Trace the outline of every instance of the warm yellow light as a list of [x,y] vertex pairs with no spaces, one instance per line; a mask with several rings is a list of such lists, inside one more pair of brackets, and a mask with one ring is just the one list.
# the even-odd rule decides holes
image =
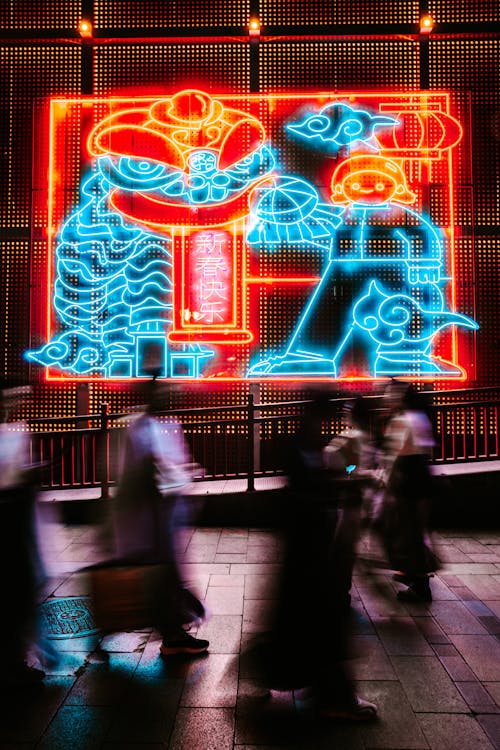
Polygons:
[[82,19],[79,23],[78,30],[81,36],[89,39],[92,35],[92,25],[88,20]]
[[250,19],[249,26],[249,35],[252,37],[256,37],[260,35],[261,26],[260,24],[260,20],[254,17]]
[[429,15],[424,15],[420,21],[420,31],[423,33],[430,33],[434,26],[434,22],[433,18]]

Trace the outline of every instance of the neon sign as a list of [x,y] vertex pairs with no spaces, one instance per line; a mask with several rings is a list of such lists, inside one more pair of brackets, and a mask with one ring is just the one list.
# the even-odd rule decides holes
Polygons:
[[[48,379],[127,379],[148,375],[148,352],[156,351],[162,377],[280,379],[411,377],[420,378],[465,379],[467,363],[460,362],[459,342],[477,323],[455,309],[453,194],[453,151],[462,138],[462,127],[452,115],[446,93],[388,93],[220,96],[189,90],[156,99],[52,100],[50,112],[51,150],[48,193],[49,255],[47,343],[26,353],[30,360],[46,367]],[[79,126],[85,135],[86,160],[76,205],[65,205],[69,186],[59,167],[75,144]],[[295,320],[288,324],[267,320],[258,290],[291,300],[296,289]],[[432,220],[424,196],[435,182],[446,182],[446,226]]]

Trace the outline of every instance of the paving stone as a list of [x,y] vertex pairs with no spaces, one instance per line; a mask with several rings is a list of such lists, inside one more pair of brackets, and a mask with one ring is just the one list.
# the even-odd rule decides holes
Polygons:
[[500,750],[500,716],[496,715],[478,715],[477,720],[487,735],[493,746],[496,750]]
[[214,560],[215,563],[228,563],[233,564],[242,563],[246,563],[247,559],[246,553],[218,553],[218,551],[215,555]]
[[456,594],[457,598],[465,602],[468,601],[472,601],[477,600],[477,596],[467,587],[463,586],[464,587],[453,587],[451,590]]
[[283,561],[283,554],[281,549],[277,547],[253,546],[249,546],[247,552],[246,561],[249,563],[278,563]]
[[479,621],[461,601],[436,601],[431,604],[430,610],[433,616],[442,628],[448,635],[455,634],[484,634],[486,631]]
[[206,603],[211,613],[215,615],[239,615],[243,614],[243,588],[237,587],[209,587],[207,591]]
[[445,643],[443,644],[439,643],[437,644],[433,644],[433,648],[436,654],[440,657],[450,657],[459,656],[456,647],[451,643]]
[[189,563],[210,563],[215,562],[215,558],[217,551],[217,544],[195,544],[191,542],[188,546],[185,555],[185,561]]
[[463,551],[459,549],[453,544],[447,545],[436,545],[434,548],[435,553],[441,563],[468,563],[471,561],[468,555]]
[[434,653],[431,647],[416,626],[412,618],[408,617],[394,617],[390,618],[372,618],[376,630],[386,650],[389,655],[411,655],[432,656]]
[[431,750],[491,750],[492,746],[483,730],[474,717],[462,715],[432,713],[428,714],[419,714],[417,718],[428,742]]
[[197,633],[197,637],[208,639],[210,643],[209,654],[235,654],[239,653],[241,643],[242,615],[213,615],[205,622],[198,627]]
[[453,544],[460,550],[468,554],[473,553],[483,553],[487,552],[483,544],[476,539],[470,538],[462,538],[464,539],[454,538]]
[[435,712],[462,713],[468,711],[467,706],[453,682],[437,657],[392,656],[391,661],[399,678],[412,707],[415,712]]
[[449,674],[453,681],[472,681],[477,678],[475,675],[460,655],[456,656],[438,656],[441,662]]
[[206,658],[193,660],[189,667],[183,692],[181,698],[180,705],[186,707],[196,707],[219,708],[235,706],[238,686],[238,659],[236,655],[230,654],[216,654],[212,653]]
[[234,709],[222,708],[217,709],[211,708],[180,708],[177,714],[173,732],[168,746],[169,750],[232,750],[234,730]]
[[43,685],[34,690],[2,691],[0,706],[0,742],[34,742],[38,741],[56,714],[69,692],[75,681],[75,676],[58,676],[45,678]]
[[492,615],[479,615],[478,619],[487,631],[492,634],[500,635],[500,620],[496,617]]
[[228,574],[224,575],[218,575],[214,574],[209,577],[209,585],[212,586],[238,587],[239,586],[243,588],[246,584],[246,577],[242,575],[232,575]]
[[477,617],[486,616],[493,616],[493,611],[483,602],[479,600],[474,600],[465,602],[464,601],[465,606]]
[[465,575],[472,575],[474,576],[480,574],[485,575],[498,573],[498,569],[496,568],[495,563],[475,563],[471,561],[470,563],[463,562],[451,563],[447,563],[445,567],[445,572],[458,575],[462,578]]
[[217,554],[226,553],[231,553],[246,554],[248,546],[248,541],[247,537],[235,536],[228,536],[222,535],[217,546]]
[[274,608],[272,602],[265,600],[245,600],[243,612],[243,621],[242,632],[247,633],[256,633],[263,632],[269,629],[274,612]]
[[144,649],[152,630],[147,631],[136,631],[115,633],[104,636],[101,642],[101,648],[109,652],[132,652]]
[[141,654],[132,654],[114,653],[109,655],[109,660],[99,663],[89,663],[76,681],[65,701],[65,705],[110,706],[116,705],[120,701],[128,687],[140,659]]
[[256,575],[245,575],[245,586],[244,595],[245,599],[275,599],[278,594],[280,582],[280,576]]
[[70,748],[74,750],[99,750],[110,726],[112,715],[112,709],[100,707],[78,706],[63,706],[59,711],[37,747],[41,750],[66,750]]
[[[484,601],[489,600],[500,600],[500,582],[494,580],[492,576],[481,573],[478,569],[474,574],[461,574],[460,577],[465,585],[480,599]],[[478,564],[478,567],[485,567],[483,566]]]
[[419,616],[413,618],[414,623],[430,644],[445,644],[449,643],[449,639],[433,617],[429,616]]
[[261,693],[255,694],[248,684],[243,683],[239,692],[236,710],[235,744],[260,745],[282,745],[298,744],[305,739],[306,726],[296,713],[291,693],[273,693],[267,697]]
[[473,712],[482,714],[493,713],[495,714],[500,713],[500,709],[493,700],[482,684],[476,681],[470,682],[456,682],[456,686]]
[[486,689],[498,706],[500,706],[500,682],[489,682],[485,684]]
[[428,744],[402,687],[398,682],[369,681],[357,683],[357,691],[362,697],[375,703],[378,708],[378,721],[357,728],[363,738],[366,747],[375,750],[410,750],[428,750]]
[[376,635],[360,635],[352,637],[352,650],[354,657],[352,664],[352,670],[357,680],[398,680],[393,667],[381,643]]
[[481,681],[500,681],[500,643],[493,635],[450,635],[451,640],[472,670]]
[[431,587],[433,599],[434,601],[447,600],[453,600],[457,599],[456,593],[438,576],[433,576],[430,580]]

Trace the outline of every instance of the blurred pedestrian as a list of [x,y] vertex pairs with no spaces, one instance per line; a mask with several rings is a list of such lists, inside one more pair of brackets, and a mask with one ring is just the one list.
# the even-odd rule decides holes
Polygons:
[[360,535],[363,515],[370,517],[376,470],[376,451],[370,433],[370,414],[369,403],[366,398],[360,396],[346,403],[343,410],[343,419],[346,425],[344,430],[332,439],[324,449],[323,454],[325,465],[333,474],[336,479],[337,509],[337,516],[331,552],[332,573],[337,605],[348,610],[351,602],[352,577],[356,554],[356,548]]
[[160,564],[164,572],[164,590],[158,590],[158,596],[165,601],[160,605],[161,621],[157,623],[162,635],[161,654],[199,654],[207,650],[210,642],[191,636],[184,627],[189,623],[203,619],[205,612],[203,605],[186,586],[181,573],[176,546],[179,512],[183,502],[183,491],[190,478],[188,469],[189,455],[180,423],[172,420],[164,425],[156,417],[164,408],[164,389],[154,377],[146,386],[146,410],[133,420],[126,434],[122,465],[122,469],[115,500],[114,525],[117,558],[122,562],[147,565]]
[[[337,600],[331,561],[331,552],[337,518],[334,490],[322,456],[326,441],[322,427],[329,414],[328,397],[323,393],[306,407],[301,428],[287,447],[287,466],[289,490],[284,527],[285,555],[278,603],[268,650],[268,686],[277,689],[296,689],[307,686],[312,688],[317,709],[321,715],[335,719],[358,721],[370,720],[376,716],[376,707],[355,694],[353,683],[345,665],[348,649],[348,619],[341,602]],[[326,623],[323,638],[318,633],[318,622]]]
[[19,389],[0,390],[0,571],[1,589],[6,596],[4,614],[0,619],[1,641],[4,645],[0,686],[4,688],[21,687],[39,684],[45,676],[43,671],[27,663],[29,650],[37,637],[37,622],[36,611],[38,590],[43,580],[34,524],[34,507],[36,491],[30,467],[28,427],[22,422],[7,422],[8,408],[17,402]]
[[381,520],[381,530],[390,565],[396,572],[394,577],[407,585],[407,589],[400,591],[397,596],[401,601],[432,601],[429,575],[439,567],[432,549],[429,531],[430,508],[433,492],[433,483],[429,463],[434,443],[431,423],[426,411],[422,397],[412,385],[394,381],[389,386],[385,395],[389,413],[384,435],[385,450],[384,457],[386,490],[384,496]]

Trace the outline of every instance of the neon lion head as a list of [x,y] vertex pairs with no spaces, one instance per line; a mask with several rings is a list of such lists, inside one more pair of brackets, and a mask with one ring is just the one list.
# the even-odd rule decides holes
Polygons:
[[405,174],[397,163],[379,155],[356,155],[341,162],[333,172],[331,185],[332,191],[331,198],[334,203],[351,203],[369,205],[378,205],[393,201],[400,203],[410,204],[414,202],[417,196],[408,187]]

